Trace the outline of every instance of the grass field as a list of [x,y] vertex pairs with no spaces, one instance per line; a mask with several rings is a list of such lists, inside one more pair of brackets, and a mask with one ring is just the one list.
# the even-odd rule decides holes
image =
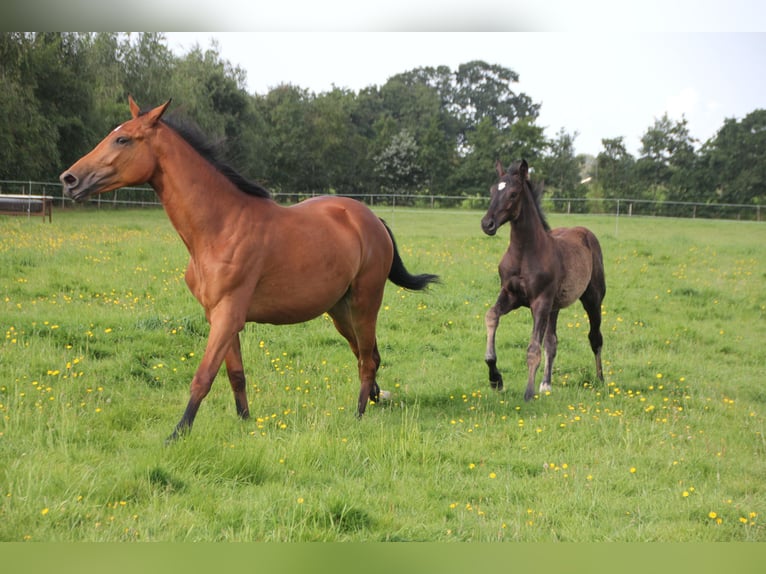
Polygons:
[[485,333],[483,317],[499,290],[496,266],[508,243],[507,227],[492,239],[481,234],[478,211],[378,209],[392,228],[409,271],[440,273],[443,283],[424,293],[404,292],[389,283],[377,331],[383,360],[378,383],[393,394],[391,401],[371,406],[361,422],[354,417],[358,383],[354,357],[327,317],[293,326],[248,325],[242,338],[252,420],[238,421],[228,383],[222,372],[202,406],[190,437],[166,447],[163,442],[184,411],[191,377],[201,355],[207,331],[201,308],[184,287],[185,249],[162,211],[57,211],[51,224],[19,217],[0,218],[0,541],[766,541],[766,387],[764,383],[766,228],[763,223],[551,215],[552,225],[586,224],[600,237],[605,257],[608,290],[603,309],[605,383],[596,382],[584,311],[579,304],[560,313],[559,347],[552,394],[524,403],[525,351],[532,326],[528,309],[505,316],[498,331],[498,365],[505,377],[505,392],[491,391],[484,362]]

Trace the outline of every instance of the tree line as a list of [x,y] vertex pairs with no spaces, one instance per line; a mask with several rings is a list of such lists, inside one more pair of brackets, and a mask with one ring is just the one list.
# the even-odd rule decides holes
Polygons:
[[534,168],[535,180],[544,181],[547,195],[574,204],[574,210],[590,210],[594,200],[621,198],[667,202],[762,205],[766,199],[766,110],[757,109],[741,119],[727,119],[716,135],[705,143],[692,139],[685,119],[658,118],[644,133],[638,158],[629,153],[622,137],[602,139],[603,148],[596,157],[575,153],[576,134],[562,130],[551,136],[537,122],[541,105],[514,88],[520,77],[511,69],[482,61],[471,61],[456,67],[421,67],[392,76],[382,86],[369,86],[357,92],[337,87],[318,94],[287,82],[261,94],[247,93],[245,70],[221,58],[216,43],[205,49],[196,46],[182,56],[173,55],[162,33],[36,33],[2,32],[0,42],[0,180],[56,181],[57,174],[94,146],[104,134],[127,118],[127,94],[147,108],[173,98],[173,109],[197,123],[202,131],[221,144],[224,154],[243,174],[278,192],[299,196],[326,193],[353,195],[395,193],[416,203],[423,196],[452,196],[466,203],[484,198],[494,179],[494,161],[526,158]]

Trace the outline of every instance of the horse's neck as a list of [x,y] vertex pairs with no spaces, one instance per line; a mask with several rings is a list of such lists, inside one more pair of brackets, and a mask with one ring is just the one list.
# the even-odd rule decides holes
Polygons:
[[533,199],[528,195],[532,192],[526,192],[520,215],[517,219],[511,222],[511,239],[509,249],[515,249],[521,254],[531,251],[536,252],[548,245],[551,239],[543,223]]
[[156,151],[159,159],[159,168],[149,182],[156,191],[171,222],[193,256],[198,245],[210,245],[215,243],[214,238],[230,226],[230,221],[241,214],[244,203],[252,198],[237,190],[231,182],[204,159],[187,143],[170,129],[158,142]]

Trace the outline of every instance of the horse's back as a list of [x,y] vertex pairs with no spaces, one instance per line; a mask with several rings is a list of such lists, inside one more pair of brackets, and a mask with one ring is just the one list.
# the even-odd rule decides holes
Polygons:
[[351,290],[366,289],[382,292],[391,265],[392,251],[391,241],[383,224],[366,206],[355,200],[322,195],[288,207],[276,206],[264,219],[258,233],[257,251],[251,256],[254,262],[241,268],[252,274],[253,289],[248,312],[248,320],[264,323],[284,324],[306,321],[330,309]]
[[601,293],[605,293],[605,285],[603,265],[603,257],[599,241],[593,232],[583,226],[555,228],[549,234],[554,240],[564,274],[559,292],[558,303],[563,308],[574,302],[590,287],[596,287]]
[[373,256],[388,260],[390,265],[390,260],[393,254],[393,245],[389,234],[380,218],[368,207],[360,201],[350,198],[339,196],[316,196],[303,201],[289,208],[302,216],[308,217],[314,226],[324,227],[327,232],[352,232],[357,238],[365,251],[374,251]]
[[286,208],[287,213],[298,222],[304,222],[309,219],[312,225],[322,228],[327,232],[343,232],[352,230],[364,240],[380,241],[388,244],[388,234],[380,219],[364,204],[354,199],[340,196],[316,196]]

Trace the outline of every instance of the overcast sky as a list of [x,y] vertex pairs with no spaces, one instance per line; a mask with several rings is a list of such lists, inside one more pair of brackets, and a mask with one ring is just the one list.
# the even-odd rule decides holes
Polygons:
[[595,154],[602,150],[601,138],[623,137],[629,151],[637,156],[642,134],[666,112],[673,119],[687,118],[691,135],[703,142],[714,136],[727,117],[740,119],[757,108],[766,108],[766,33],[659,31],[645,33],[629,31],[601,32],[586,28],[581,32],[429,32],[166,32],[169,47],[181,56],[197,45],[204,50],[216,40],[221,58],[246,70],[249,92],[262,94],[282,83],[290,83],[320,94],[335,86],[356,91],[369,86],[384,84],[390,76],[419,67],[445,65],[454,70],[462,63],[477,59],[512,69],[521,77],[514,91],[523,92],[542,105],[538,124],[546,128],[546,135],[553,138],[562,127],[569,134],[578,133],[575,142],[576,152]]

